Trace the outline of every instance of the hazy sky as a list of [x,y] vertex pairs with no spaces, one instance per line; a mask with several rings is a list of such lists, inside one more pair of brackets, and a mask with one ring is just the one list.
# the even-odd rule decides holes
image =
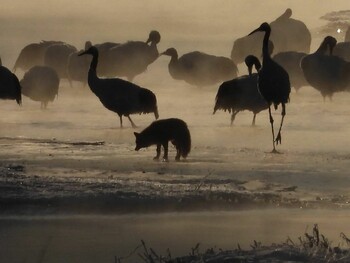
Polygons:
[[327,0],[294,0],[284,1],[268,0],[264,1],[256,0],[197,0],[191,1],[183,0],[169,1],[149,0],[145,1],[133,0],[95,0],[83,1],[61,0],[52,1],[42,0],[3,0],[1,4],[0,32],[3,37],[0,46],[0,53],[5,61],[13,60],[20,48],[28,43],[48,39],[63,40],[81,48],[86,40],[97,42],[108,41],[123,42],[127,40],[145,40],[150,30],[155,29],[159,30],[162,36],[160,47],[164,44],[164,48],[170,45],[183,45],[185,50],[191,50],[193,45],[201,47],[205,51],[211,51],[215,45],[226,50],[218,50],[219,55],[228,53],[234,39],[248,33],[264,21],[271,21],[283,13],[286,8],[292,8],[294,18],[303,20],[311,29],[326,22],[319,20],[319,17],[330,11],[344,10],[349,8],[348,0],[331,1]]

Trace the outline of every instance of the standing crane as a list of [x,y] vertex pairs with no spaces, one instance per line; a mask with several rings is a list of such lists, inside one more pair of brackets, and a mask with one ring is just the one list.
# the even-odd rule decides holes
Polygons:
[[231,113],[231,127],[237,113],[244,110],[248,110],[253,112],[254,116],[253,115],[252,126],[256,125],[255,124],[256,114],[260,113],[259,112],[268,108],[268,106],[265,100],[261,95],[257,87],[258,77],[257,73],[251,73],[254,65],[257,72],[258,72],[261,67],[260,61],[254,55],[250,55],[245,58],[245,63],[248,68],[249,75],[244,75],[234,79],[222,83],[219,88],[215,99],[214,114],[220,109]]
[[3,66],[2,67],[2,62],[0,57],[0,99],[4,99],[15,100],[20,106],[22,102],[21,93],[21,87],[18,79],[16,75],[12,73],[9,69]]
[[[272,152],[277,153],[275,146],[275,144],[281,144],[282,140],[281,131],[283,124],[284,118],[286,114],[286,105],[289,101],[289,97],[291,90],[289,76],[286,70],[274,61],[271,57],[269,53],[268,47],[269,39],[271,32],[271,28],[268,23],[264,22],[261,26],[253,31],[249,35],[255,34],[253,33],[258,32],[265,32],[263,40],[263,45],[262,49],[263,57],[262,66],[258,74],[258,87],[261,94],[269,105],[269,115],[272,132],[273,142],[273,148]],[[271,113],[271,107],[272,103],[276,111],[280,103],[282,106],[282,117],[279,130],[277,135],[275,138],[274,125],[273,127],[274,120]]]
[[[309,55],[304,57],[301,61],[301,67],[303,71],[305,77],[311,86],[317,90],[323,95],[324,102],[327,96],[332,100],[332,97],[335,92],[340,92],[346,90],[350,81],[350,63],[339,57],[333,55],[333,49],[336,45],[336,39],[328,35],[323,41],[318,49],[313,53]],[[330,55],[327,54],[328,48]]]
[[88,54],[93,55],[88,74],[88,83],[91,90],[100,100],[104,107],[111,111],[115,112],[118,114],[120,121],[120,127],[123,128],[122,116],[126,116],[129,120],[133,128],[137,127],[130,118],[130,114],[140,113],[154,113],[156,120],[159,117],[156,97],[153,92],[145,88],[140,87],[130,82],[117,78],[109,78],[103,79],[98,77],[96,71],[98,63],[98,49],[94,46],[93,46],[78,55],[80,56]]

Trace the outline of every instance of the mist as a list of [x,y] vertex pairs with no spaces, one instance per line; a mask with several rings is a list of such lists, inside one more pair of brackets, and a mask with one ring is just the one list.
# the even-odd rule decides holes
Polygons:
[[269,1],[262,3],[254,1],[220,1],[220,5],[213,1],[194,1],[190,3],[186,1],[161,2],[153,0],[142,3],[138,1],[91,1],[87,3],[64,1],[55,2],[39,1],[4,1],[2,8],[2,14],[0,30],[4,36],[0,44],[1,54],[5,63],[11,65],[18,55],[20,51],[26,44],[43,40],[62,40],[82,48],[86,40],[97,42],[109,41],[122,42],[129,40],[143,40],[151,29],[156,29],[161,32],[162,40],[160,47],[166,48],[170,46],[175,46],[184,52],[195,49],[210,53],[227,56],[231,49],[233,40],[239,36],[244,36],[263,21],[271,21],[282,13],[288,7],[292,8],[294,18],[303,20],[311,30],[322,23],[318,18],[327,12],[347,9],[347,1],[335,1],[336,4],[325,1],[289,1],[277,2]]

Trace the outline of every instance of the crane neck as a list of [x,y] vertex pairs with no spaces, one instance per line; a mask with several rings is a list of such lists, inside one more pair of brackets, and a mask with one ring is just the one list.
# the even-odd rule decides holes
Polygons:
[[151,54],[150,52],[150,56],[151,56],[150,58],[152,63],[155,59],[157,59],[159,55],[158,47],[157,49],[157,44],[154,40],[153,43],[152,41],[149,47],[150,49]]
[[175,53],[171,55],[171,60],[169,61],[173,62],[177,62],[178,60],[178,55],[179,54]]
[[149,46],[153,48],[156,47],[157,47],[157,42],[153,41],[151,41]]
[[176,54],[172,54],[171,57],[171,59],[168,65],[168,69],[171,76],[175,79],[181,79],[183,74],[183,68],[179,64],[178,59],[178,55]]
[[178,62],[178,54],[173,54],[172,53],[171,58],[169,65],[173,65],[176,66]]
[[250,77],[252,74],[252,69],[253,65],[249,65],[248,68],[248,73]]
[[327,52],[328,48],[329,45],[327,41],[323,41],[319,47],[316,51],[315,53],[321,54],[325,54]]
[[97,72],[98,56],[98,52],[95,52],[91,55],[93,56],[90,66],[90,70],[92,70],[96,72]]
[[91,90],[96,94],[97,94],[99,85],[95,85],[95,83],[100,80],[99,79],[97,75],[98,54],[98,53],[98,51],[97,50],[90,53],[92,56],[92,60],[90,66],[90,68],[88,74],[88,83]]
[[266,58],[268,59],[270,58],[269,47],[269,39],[271,31],[270,29],[267,29],[266,28],[264,37],[263,42],[263,49],[262,47],[263,54],[263,58],[266,59]]

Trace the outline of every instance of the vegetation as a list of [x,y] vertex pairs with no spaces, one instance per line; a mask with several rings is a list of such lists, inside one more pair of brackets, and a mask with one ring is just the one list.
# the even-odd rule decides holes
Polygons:
[[278,244],[273,244],[268,246],[264,246],[259,242],[254,240],[249,250],[243,250],[238,243],[236,250],[224,251],[220,249],[212,248],[207,249],[202,252],[200,250],[200,243],[197,243],[190,251],[188,255],[173,258],[169,248],[165,255],[160,255],[153,249],[147,246],[145,242],[141,239],[141,244],[137,247],[127,257],[115,257],[115,263],[122,263],[132,256],[138,255],[140,262],[151,263],[199,263],[240,262],[273,262],[277,263],[282,262],[317,262],[321,263],[338,262],[350,262],[350,239],[344,233],[340,233],[341,242],[334,247],[327,237],[320,233],[317,223],[315,224],[311,233],[306,232],[294,242],[289,236],[285,242]]

